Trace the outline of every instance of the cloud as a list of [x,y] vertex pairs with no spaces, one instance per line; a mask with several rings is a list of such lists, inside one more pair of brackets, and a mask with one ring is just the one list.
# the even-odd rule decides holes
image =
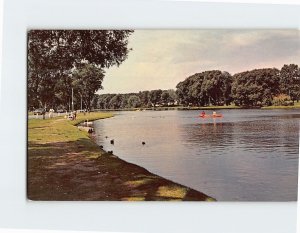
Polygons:
[[298,30],[136,30],[129,40],[129,46],[134,50],[129,53],[128,59],[118,67],[114,67],[107,70],[103,85],[105,89],[100,93],[135,92],[140,90],[163,89],[174,88],[178,82],[197,72],[214,69],[225,70],[231,73],[239,72],[256,68],[271,67],[281,68],[282,64],[293,63],[300,64],[300,43]]

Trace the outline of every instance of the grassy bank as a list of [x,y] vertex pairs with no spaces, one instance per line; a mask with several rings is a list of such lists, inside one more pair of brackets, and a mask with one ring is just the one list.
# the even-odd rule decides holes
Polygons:
[[133,111],[152,110],[158,111],[173,110],[208,110],[227,109],[240,109],[241,107],[233,105],[227,105],[229,106],[224,105],[226,106],[207,106],[203,107],[193,106],[189,107],[179,106],[165,107],[139,108],[132,108],[114,109],[95,109],[95,111]]
[[[240,109],[241,107],[233,105],[225,105],[223,106],[213,106],[197,107],[188,107],[190,108],[184,107],[186,108],[182,107],[182,110],[214,110],[229,109]],[[180,111],[180,108],[179,109]]]
[[233,105],[235,104],[230,105],[218,106],[202,106],[204,107],[195,106],[185,107],[181,106],[165,107],[145,108],[134,108],[114,109],[97,109],[94,111],[134,111],[151,110],[158,111],[177,110],[216,110],[235,109],[299,109],[300,107],[300,102],[296,103],[292,106],[274,106],[254,107],[250,107],[242,106],[244,107]]
[[122,160],[117,157],[102,150],[89,137],[88,133],[80,130],[75,126],[86,119],[93,120],[107,118],[113,115],[109,113],[92,113],[84,115],[79,113],[76,121],[70,121],[60,117],[45,120],[39,119],[28,119],[28,198],[32,200],[127,200],[131,201],[142,200],[192,200],[209,201],[213,199],[202,193],[184,186],[180,185],[148,172],[146,169]]
[[296,101],[293,106],[270,106],[262,107],[262,109],[300,109],[300,102],[297,103]]

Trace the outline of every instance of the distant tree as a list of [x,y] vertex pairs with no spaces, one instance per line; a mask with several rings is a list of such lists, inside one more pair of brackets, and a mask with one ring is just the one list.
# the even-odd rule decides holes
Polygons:
[[125,94],[123,94],[125,95],[121,94],[122,98],[121,100],[120,109],[128,108],[129,107],[128,104],[128,100],[129,96]]
[[201,91],[203,92],[202,96],[207,96],[209,103],[209,104],[216,105],[223,105],[226,103],[228,104],[229,97],[230,93],[231,79],[231,75],[227,72],[223,72],[218,70],[214,70],[212,71],[205,71],[203,74],[204,77],[203,82],[201,87]]
[[120,94],[116,94],[118,95],[113,96],[110,101],[109,104],[109,108],[114,109],[120,109],[121,107],[122,102],[123,98],[124,97]]
[[130,95],[130,96],[127,101],[129,109],[130,108],[137,108],[141,106],[141,102],[140,98],[136,95]]
[[149,107],[150,103],[151,105],[150,100],[150,92],[148,91],[141,91],[143,92],[139,92],[138,96],[139,96],[141,101],[141,105],[144,107]]
[[94,109],[98,109],[98,100],[100,96],[95,94],[93,97],[92,101],[91,102],[91,108]]
[[108,109],[110,108],[109,104],[111,99],[116,95],[112,94],[101,94],[103,95],[98,95],[97,102],[97,108],[102,109]]
[[174,102],[177,101],[177,97],[176,93],[174,89],[171,89],[167,90],[167,91],[169,95],[169,102],[172,104],[176,103]]
[[274,68],[266,68],[264,69],[257,69],[236,74],[233,76],[232,93],[233,98],[235,103],[240,106],[250,106],[267,105],[271,105],[274,96],[278,95],[280,91],[279,84],[280,77],[279,76],[279,70]]
[[191,104],[193,105],[197,105],[200,101],[201,97],[200,96],[202,83],[203,81],[203,77],[202,73],[197,73],[191,76],[190,76],[183,81],[178,83],[176,87],[176,93],[178,97],[179,101],[179,103],[184,105],[187,106]]
[[155,107],[156,105],[160,103],[161,100],[162,90],[158,89],[160,90],[154,90],[150,91],[150,94],[149,95],[151,104]]
[[168,104],[171,100],[171,99],[170,95],[168,91],[163,91],[161,95],[161,103],[164,105],[168,105]]
[[280,94],[276,96],[274,96],[272,103],[273,105],[278,106],[286,106],[290,105],[290,102],[289,102],[291,99],[289,95],[284,94]]
[[222,73],[222,84],[221,89],[223,96],[222,100],[224,105],[230,105],[232,101],[232,94],[231,96],[232,89],[232,85],[233,79],[231,74],[225,71],[223,72]]
[[223,72],[218,70],[214,70],[210,71],[206,71],[201,73],[197,73],[189,77],[185,80],[177,84],[176,89],[177,87],[176,93],[178,97],[180,103],[184,105],[188,105],[203,106],[212,104],[213,105],[220,105],[229,104],[231,100],[231,87],[232,79],[231,75],[227,72]]
[[297,66],[299,65],[291,64],[289,65],[284,65],[280,71],[280,85],[282,92],[283,93],[290,96],[291,99],[294,103],[295,100],[299,101],[300,97],[300,68]]

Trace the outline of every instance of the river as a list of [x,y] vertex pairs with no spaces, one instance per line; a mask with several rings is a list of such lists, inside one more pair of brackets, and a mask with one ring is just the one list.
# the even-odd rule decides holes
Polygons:
[[[297,201],[297,194],[299,147],[299,128],[300,110],[244,110],[234,109],[232,110],[221,110],[217,112],[223,114],[223,118],[213,119],[203,119],[198,117],[200,111],[154,111],[116,112],[115,117],[94,122],[96,142],[107,150],[112,150],[115,155],[127,161],[141,166],[154,173],[163,177],[198,190],[221,201]],[[114,144],[109,143],[114,138]],[[211,114],[211,110],[206,112]]]

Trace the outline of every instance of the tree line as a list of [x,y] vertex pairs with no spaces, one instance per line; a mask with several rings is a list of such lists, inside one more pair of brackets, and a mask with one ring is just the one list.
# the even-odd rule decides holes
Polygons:
[[138,108],[146,108],[160,106],[172,106],[176,105],[189,106],[220,106],[233,104],[237,106],[248,107],[252,107],[276,105],[284,105],[293,104],[294,101],[299,101],[300,97],[300,68],[296,64],[283,65],[281,69],[272,68],[256,69],[239,73],[232,75],[230,73],[218,70],[206,71],[192,75],[176,85],[176,90],[159,90],[143,91],[138,93],[116,94],[109,94],[95,95],[93,100],[92,107],[96,109],[115,109]]
[[176,89],[179,104],[186,106],[193,105],[191,106],[225,105],[234,104],[238,106],[250,107],[257,106],[283,105],[291,102],[292,104],[300,99],[300,69],[296,63],[282,66],[281,70],[274,68],[255,69],[231,75],[227,72],[223,72],[218,70],[208,71],[197,73],[187,78],[183,81],[177,84]]
[[162,90],[158,89],[158,90],[145,91],[141,91],[137,93],[115,94],[102,94],[100,95],[96,94],[92,102],[92,107],[95,109],[115,109],[138,108],[149,108],[159,106],[174,106],[177,102],[177,96],[175,90],[170,89],[168,90]]

